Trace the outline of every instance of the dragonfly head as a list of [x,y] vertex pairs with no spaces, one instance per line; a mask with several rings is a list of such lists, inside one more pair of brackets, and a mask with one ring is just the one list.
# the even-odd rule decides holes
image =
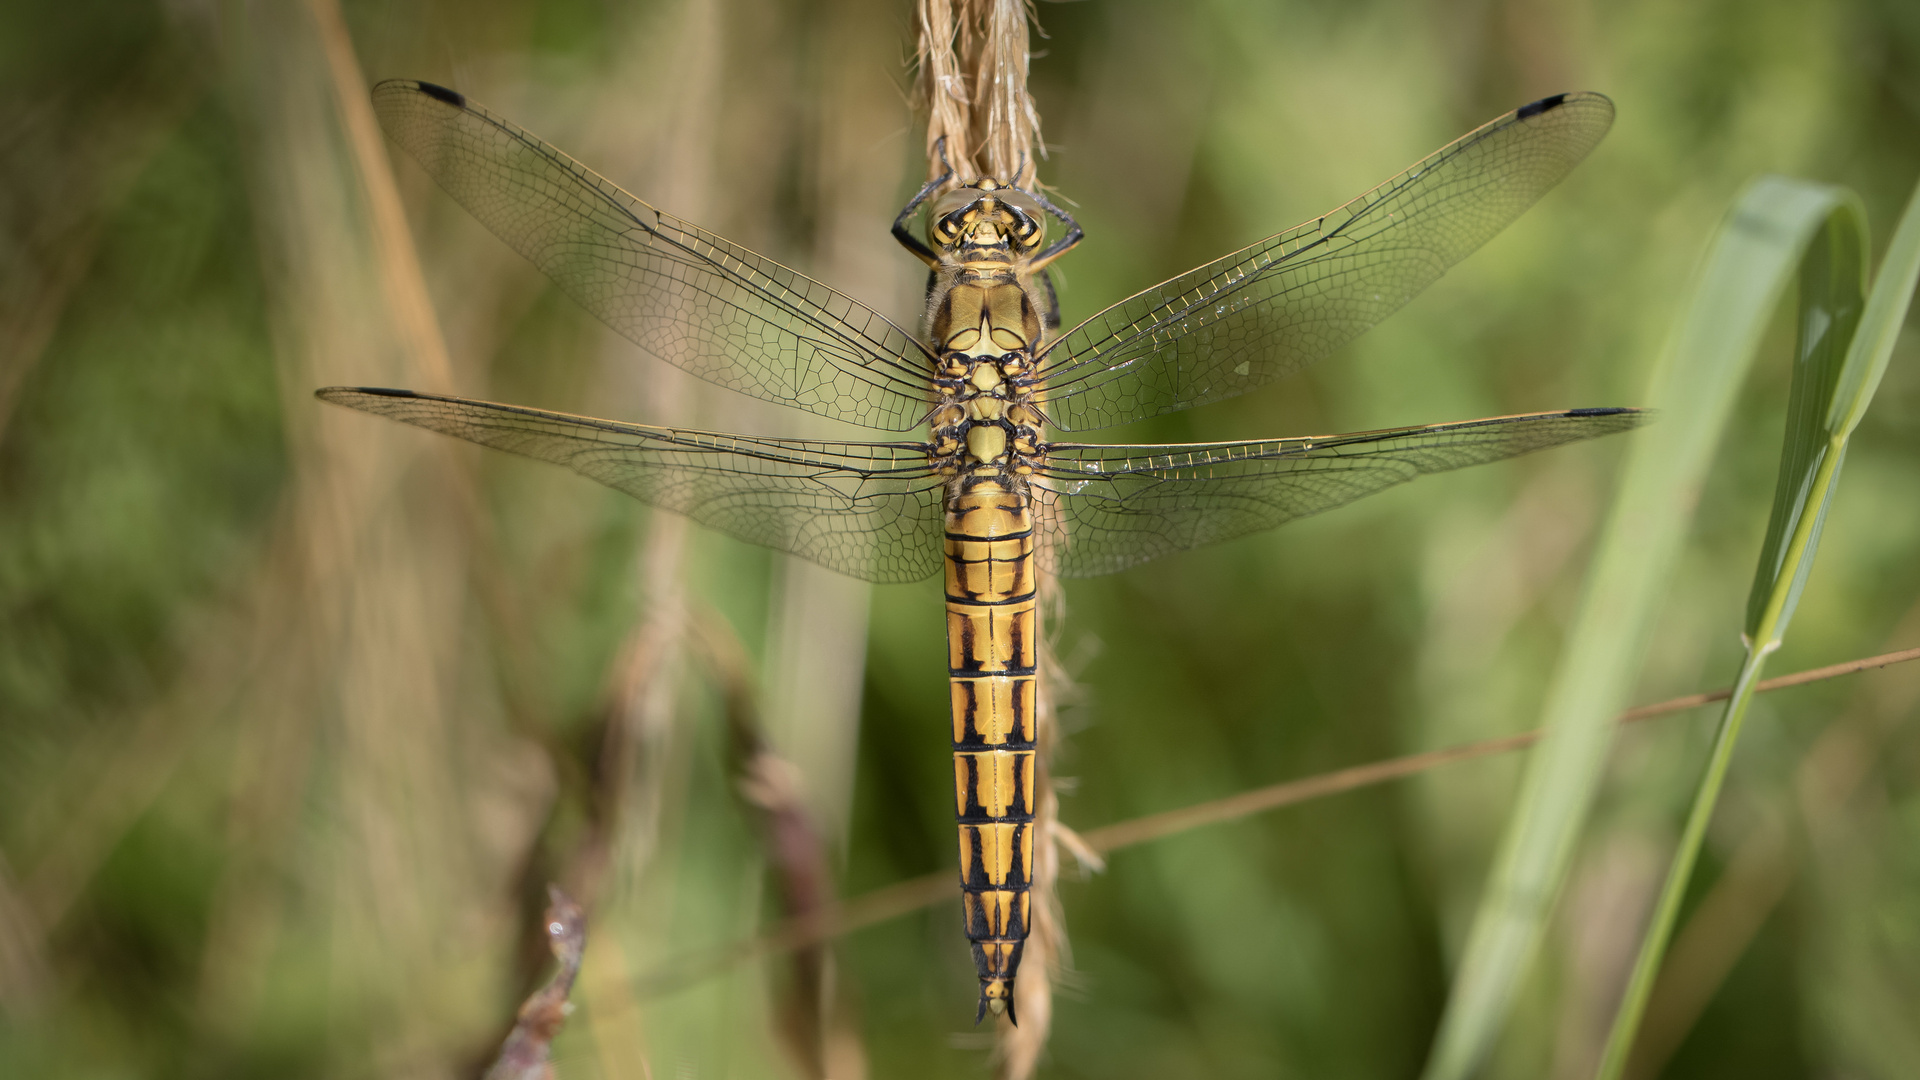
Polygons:
[[1000,260],[1009,261],[1030,256],[1042,245],[1045,233],[1045,214],[1037,199],[1022,190],[986,177],[947,192],[935,202],[928,219],[928,236],[933,247],[964,262]]

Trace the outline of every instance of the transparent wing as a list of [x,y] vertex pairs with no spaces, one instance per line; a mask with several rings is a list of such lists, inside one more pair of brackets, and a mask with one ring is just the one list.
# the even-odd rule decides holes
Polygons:
[[875,582],[906,582],[928,577],[940,569],[942,481],[931,473],[924,444],[846,443],[760,438],[634,425],[508,405],[389,389],[334,387],[315,392],[323,400],[561,466],[743,540],[789,552],[845,574]]
[[1491,238],[1564,177],[1601,139],[1612,122],[1613,104],[1600,94],[1578,93],[1546,98],[1490,122],[1340,209],[1148,289],[1093,316],[1057,340],[1040,362],[1049,419],[1062,430],[1099,428],[1225,399],[1284,377],[1328,355],[1395,311],[1456,263]]
[[884,317],[820,283],[640,201],[551,146],[444,87],[394,79],[374,87],[374,106],[388,135],[423,165],[443,189],[511,247],[526,257],[587,310],[653,355],[720,386],[836,419],[887,430],[915,428],[928,410],[931,363],[919,342]]
[[1345,435],[1213,444],[1121,445],[1053,444],[1032,488],[1046,534],[1045,557],[1055,573],[1072,577],[1101,575],[1171,553],[1262,530],[1325,511],[1423,475],[1504,459],[1578,440],[1624,431],[1645,423],[1650,413],[1632,409],[1592,409],[1513,416]]

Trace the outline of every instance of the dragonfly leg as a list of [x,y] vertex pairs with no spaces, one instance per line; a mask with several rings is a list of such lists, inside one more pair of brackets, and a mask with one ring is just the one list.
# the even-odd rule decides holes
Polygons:
[[906,249],[931,267],[937,267],[939,263],[938,255],[923,241],[909,230],[908,222],[926,201],[943,185],[952,179],[953,170],[945,155],[945,137],[943,136],[935,143],[935,149],[944,170],[941,175],[928,181],[906,205],[896,217],[891,230],[892,236]]
[[1080,243],[1084,238],[1084,231],[1072,216],[1055,205],[1036,189],[1030,193],[1042,207],[1068,227],[1068,233],[1038,254],[1027,266],[1028,273],[1036,273]]
[[1044,306],[1041,313],[1043,326],[1046,336],[1051,337],[1061,327],[1061,311],[1054,283],[1049,271],[1043,270],[1036,275],[1044,300]]

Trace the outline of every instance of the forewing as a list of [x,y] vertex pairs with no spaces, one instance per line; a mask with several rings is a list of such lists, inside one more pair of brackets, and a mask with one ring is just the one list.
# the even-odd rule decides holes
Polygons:
[[586,309],[651,354],[720,386],[836,419],[887,430],[917,427],[929,408],[930,360],[920,344],[882,315],[808,277],[645,204],[543,141],[449,90],[430,84],[395,79],[375,86],[374,105],[387,134],[425,167],[441,187],[512,248],[527,258]]
[[1566,175],[1601,140],[1613,118],[1613,104],[1600,94],[1578,93],[1546,98],[1491,122],[1339,209],[1128,298],[1065,333],[1040,361],[1048,418],[1063,431],[1110,426],[1231,397],[1294,373],[1331,353],[1391,314],[1518,216]]
[[929,470],[925,445],[766,439],[635,425],[502,404],[384,389],[335,387],[316,392],[321,399],[502,450],[553,463],[748,542],[792,553],[853,577],[876,582],[903,582],[923,579],[940,569],[942,482]]
[[1102,575],[1171,553],[1264,530],[1348,503],[1419,476],[1508,458],[1578,440],[1627,430],[1646,422],[1648,412],[1629,409],[1596,409],[1523,415],[1336,436],[1229,443],[1138,446],[1055,444],[1035,478],[1034,493],[1044,531],[1043,558],[1057,574],[1072,577]]

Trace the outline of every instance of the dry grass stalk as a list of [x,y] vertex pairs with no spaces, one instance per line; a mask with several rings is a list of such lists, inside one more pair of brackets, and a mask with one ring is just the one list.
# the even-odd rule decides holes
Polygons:
[[[447,383],[447,355],[404,221],[368,211],[378,202],[399,207],[383,149],[353,131],[371,123],[362,81],[337,11],[317,0],[313,6],[263,9],[234,28],[247,37],[243,121],[294,475],[284,526],[276,533],[245,619],[236,619],[244,664],[219,686],[240,688],[223,712],[241,721],[231,812],[234,854],[205,949],[201,1009],[222,1028],[246,1030],[278,940],[311,931],[329,937],[331,1008],[340,1019],[342,1053],[380,1071],[427,1076],[449,1070],[483,1023],[486,958],[466,947],[475,928],[507,916],[499,899],[506,874],[464,812],[470,792],[456,763],[497,756],[502,748],[456,722],[452,695],[468,544],[477,525],[469,486],[452,450],[373,430],[315,407],[311,387],[334,382]],[[320,799],[342,827],[312,839],[297,832],[302,801]],[[515,806],[528,837],[535,808]]]
[[340,121],[349,139],[352,157],[366,194],[370,237],[374,242],[381,283],[401,344],[418,370],[426,389],[449,393],[454,387],[452,364],[432,303],[394,177],[387,149],[338,0],[308,0],[337,100]]
[[[1441,766],[1523,749],[1538,741],[1540,733],[1537,730],[1373,762],[1285,782],[1080,833],[1055,825],[1050,839],[1065,846],[1084,864],[1097,869],[1099,858],[1119,849],[1171,836],[1201,826],[1228,822],[1258,813],[1413,776]],[[675,991],[748,960],[875,925],[959,895],[954,875],[941,871],[882,887],[803,919],[790,919],[760,936],[695,957],[682,958],[640,978],[636,984],[643,996]],[[1763,680],[1755,689],[1763,693],[1919,660],[1920,648],[1912,648]],[[1617,719],[1624,724],[1670,715],[1727,698],[1727,690],[1685,696],[1627,711]]]
[[1038,113],[1027,87],[1029,54],[1028,25],[1033,14],[1026,0],[918,0],[920,96],[927,106],[929,178],[944,171],[935,144],[945,138],[945,156],[958,179],[991,176],[1031,189],[1037,178],[1037,158],[1043,153]]
[[493,1066],[485,1073],[485,1080],[552,1080],[555,1074],[549,1060],[551,1045],[570,1010],[568,1000],[585,951],[586,921],[584,909],[557,886],[548,885],[550,902],[543,916],[543,930],[558,966],[551,978],[524,1002]]
[[[649,588],[650,614],[631,630],[610,665],[598,713],[598,736],[591,759],[562,771],[583,779],[586,825],[582,837],[560,859],[559,873],[584,912],[598,909],[617,872],[635,876],[649,867],[656,849],[665,800],[662,778],[668,768],[679,638],[684,632],[684,605],[676,587],[680,529],[651,530],[642,551],[642,576]],[[642,1014],[630,992],[624,947],[614,933],[598,936],[592,965],[580,993],[589,1006],[589,1031],[603,1072],[608,1078],[650,1075]],[[659,518],[654,525],[671,524],[678,519]]]
[[[645,611],[629,631],[607,670],[590,757],[563,770],[584,780],[585,830],[576,843],[559,857],[559,876],[586,911],[599,911],[609,895],[632,895],[668,872],[659,861],[663,827],[684,791],[668,781],[681,762],[674,756],[688,615],[683,568],[687,521],[668,515],[654,516],[637,556]],[[589,1028],[605,1076],[650,1076],[643,1016],[631,994],[624,948],[616,933],[599,935],[594,964],[580,991],[589,1008]],[[539,869],[531,864],[525,868],[529,877]],[[606,1022],[611,1015],[621,1017],[617,1025]]]
[[[995,1074],[1003,1080],[1024,1080],[1035,1073],[1050,1033],[1053,989],[1066,970],[1070,957],[1058,887],[1061,848],[1058,798],[1050,765],[1059,742],[1058,705],[1078,692],[1060,664],[1052,639],[1045,639],[1040,650],[1038,692],[1035,703],[1038,751],[1036,831],[1040,840],[1035,854],[1032,885],[1032,924],[1015,989],[1015,1011],[1021,1020],[1017,1027],[1003,1017],[999,1018]],[[1057,579],[1042,574],[1038,579],[1043,616],[1051,626],[1063,625],[1064,592]]]
[[[950,165],[957,180],[989,175],[1032,190],[1041,148],[1038,114],[1027,88],[1030,8],[1025,0],[922,0],[918,3],[920,86],[928,114],[927,142],[929,177],[940,176]],[[1038,755],[1036,834],[1038,838],[1031,885],[1032,922],[1014,992],[1018,1027],[1005,1015],[998,1020],[997,1073],[1006,1080],[1023,1080],[1035,1071],[1050,1032],[1052,989],[1067,948],[1057,889],[1059,854],[1054,830],[1059,808],[1048,765],[1055,736],[1052,684],[1059,680],[1058,663],[1043,649],[1036,712]],[[1059,585],[1042,575],[1040,579],[1043,617],[1057,622],[1063,603]]]
[[[651,798],[634,799],[658,793],[660,784],[639,782],[643,768],[657,758],[668,732],[661,721],[670,708],[660,708],[661,683],[675,654],[674,642],[682,631],[678,599],[655,596],[660,601],[651,615],[631,631],[615,656],[599,708],[597,754],[581,771],[590,772],[585,835],[566,857],[560,874],[573,895],[590,911],[600,902],[617,855],[636,845],[644,856],[657,829]],[[630,836],[629,824],[639,824],[639,837]],[[650,535],[648,551],[655,550],[654,537]]]
[[[775,753],[766,738],[748,656],[726,622],[711,615],[694,623],[696,648],[709,667],[723,698],[734,774],[739,795],[755,813],[782,909],[788,918],[813,918],[833,904],[833,870],[823,838],[811,815],[798,768]],[[833,994],[833,957],[824,939],[794,951],[789,984],[776,1009],[782,1042],[802,1073],[816,1080],[854,1080],[865,1075],[865,1058],[850,1016]]]

